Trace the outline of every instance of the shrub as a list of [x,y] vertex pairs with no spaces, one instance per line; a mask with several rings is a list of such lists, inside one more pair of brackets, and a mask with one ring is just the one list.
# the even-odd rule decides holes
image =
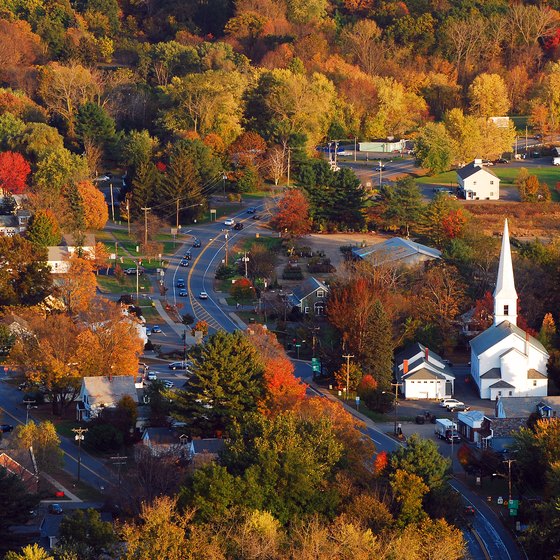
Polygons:
[[229,265],[222,264],[218,268],[215,274],[215,278],[218,279],[223,280],[231,278],[237,275],[237,269],[236,265]]
[[116,427],[110,424],[99,424],[95,424],[89,428],[85,438],[85,445],[98,451],[116,451],[123,445],[123,435]]
[[363,399],[365,404],[370,410],[378,412],[384,413],[388,412],[393,409],[394,405],[394,396],[391,394],[385,393],[377,389],[368,391],[364,394]]

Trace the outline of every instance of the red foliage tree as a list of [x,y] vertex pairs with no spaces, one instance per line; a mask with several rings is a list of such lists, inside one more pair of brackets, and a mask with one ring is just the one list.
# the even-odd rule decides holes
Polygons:
[[311,221],[309,215],[309,204],[304,194],[299,189],[292,189],[287,191],[279,201],[277,211],[271,222],[273,228],[285,235],[293,237],[300,237],[308,233],[311,228]]
[[256,132],[248,131],[250,132],[243,132],[229,147],[228,152],[234,163],[243,167],[250,165],[254,165],[258,159],[262,158],[267,149],[266,141]]
[[442,220],[442,229],[448,239],[453,239],[460,236],[462,234],[464,227],[468,220],[461,208],[456,209],[450,209],[447,215]]
[[493,321],[494,305],[494,299],[491,293],[487,291],[482,298],[476,301],[475,308],[472,320],[473,329],[480,331],[485,330],[491,326]]
[[20,194],[25,191],[27,184],[27,179],[31,169],[29,163],[20,153],[8,151],[0,153],[0,190],[14,194]]
[[381,451],[376,455],[374,462],[374,471],[376,475],[381,475],[388,465],[389,460],[388,459],[388,455],[386,451]]

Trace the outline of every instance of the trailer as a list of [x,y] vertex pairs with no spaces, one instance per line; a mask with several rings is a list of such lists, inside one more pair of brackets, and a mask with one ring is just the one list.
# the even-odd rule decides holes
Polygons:
[[448,433],[452,432],[457,430],[457,424],[446,418],[437,418],[435,424],[435,429],[434,431],[435,435],[441,439],[447,439]]

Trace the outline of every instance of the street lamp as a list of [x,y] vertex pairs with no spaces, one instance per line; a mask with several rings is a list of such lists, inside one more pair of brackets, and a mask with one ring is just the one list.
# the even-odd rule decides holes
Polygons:
[[72,431],[76,434],[75,439],[78,443],[78,470],[77,479],[78,483],[80,482],[81,466],[81,443],[85,438],[84,434],[89,430],[86,428],[73,428]]
[[29,417],[29,411],[32,406],[32,405],[36,404],[36,401],[35,400],[27,399],[29,400],[24,400],[23,403],[26,404],[26,420],[25,425],[29,424],[28,423]]

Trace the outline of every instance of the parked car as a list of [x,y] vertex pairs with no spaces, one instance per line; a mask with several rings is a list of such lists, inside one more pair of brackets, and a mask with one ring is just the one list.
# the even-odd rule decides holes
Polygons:
[[493,163],[500,164],[508,164],[511,162],[505,158],[499,158]]
[[138,269],[136,267],[132,267],[127,269],[123,272],[127,275],[136,275],[138,270],[138,273],[140,275],[144,274],[145,269],[142,267],[138,267]]
[[243,223],[239,222],[235,224],[233,229],[238,231],[243,229],[244,226]]
[[94,182],[102,182],[109,181],[111,178],[109,174],[105,174],[107,175],[102,175],[94,178],[93,181]]
[[181,297],[188,297],[188,293],[186,289],[181,289],[178,295]]
[[170,389],[174,387],[174,385],[172,381],[168,380],[164,380],[163,383],[165,387],[165,388]]
[[494,165],[492,161],[485,159],[482,160],[482,165],[491,166],[493,166]]
[[200,248],[201,246],[201,241],[199,239],[195,239],[193,242],[192,247],[195,248]]
[[54,503],[53,504],[49,504],[48,509],[48,513],[56,515],[61,515],[63,514],[63,510],[60,504]]
[[157,380],[157,376],[156,372],[150,371],[147,374],[147,378],[149,381],[153,381]]
[[162,332],[161,328],[157,325],[153,325],[151,329],[152,333],[160,333]]
[[234,221],[233,219],[229,218],[224,221],[224,225],[229,226],[233,226],[235,222]]
[[13,431],[14,427],[13,425],[7,424],[0,424],[0,432],[3,433],[8,433]]
[[471,409],[470,408],[470,407],[465,405],[461,403],[462,404],[457,404],[452,406],[448,406],[448,409],[453,411],[456,412],[465,412]]
[[450,403],[457,403],[461,402],[457,400],[452,398],[444,398],[440,400],[440,407],[445,408],[447,408],[449,402]]
[[182,369],[187,369],[188,364],[186,363],[188,362],[178,361],[177,362],[173,362],[168,365],[169,369],[173,370]]
[[463,402],[454,400],[453,402],[447,402],[446,407],[449,411],[452,411],[457,409],[457,407],[461,406],[465,407],[465,405]]
[[181,260],[180,262],[180,266],[183,267],[189,267],[189,263],[188,260]]
[[208,299],[209,296],[208,295],[205,291],[201,291],[199,295],[199,299],[205,300]]

